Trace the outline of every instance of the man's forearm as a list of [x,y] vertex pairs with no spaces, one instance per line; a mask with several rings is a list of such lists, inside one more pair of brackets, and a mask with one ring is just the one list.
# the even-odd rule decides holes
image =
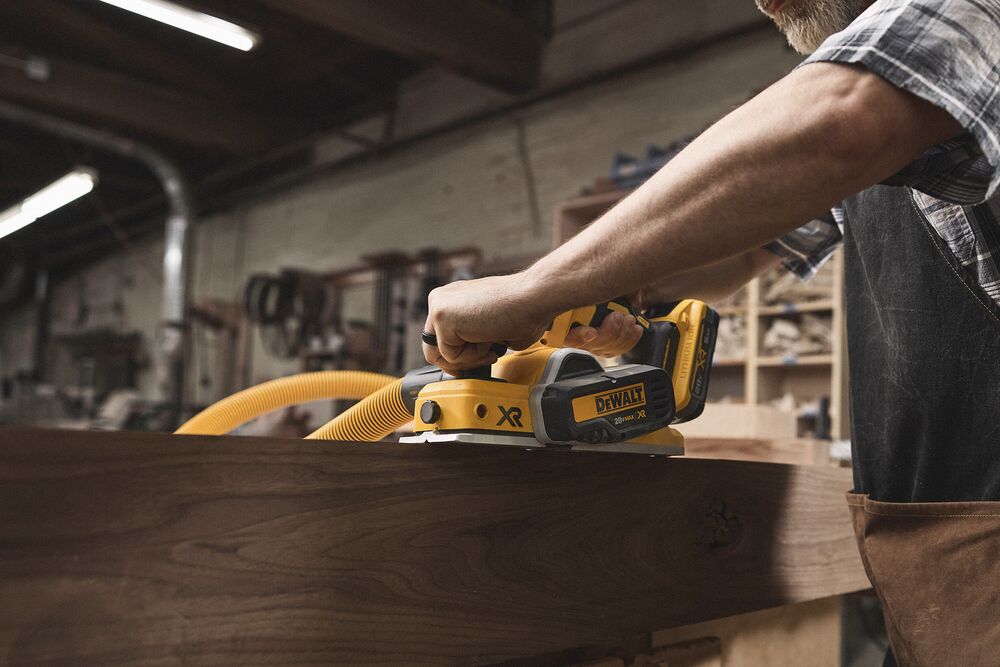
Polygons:
[[576,237],[532,266],[523,275],[534,309],[547,316],[575,306],[607,300],[668,277],[731,258],[761,246],[822,213],[840,200],[895,173],[932,145],[961,132],[957,123],[943,111],[860,69],[841,65],[813,64],[796,71],[710,128],[644,185]]
[[685,298],[694,298],[711,303],[716,303],[732,295],[748,282],[766,271],[779,265],[781,261],[777,255],[762,249],[755,249],[725,260],[668,277],[661,281],[645,287],[641,291],[642,303],[648,305],[655,303],[673,302]]

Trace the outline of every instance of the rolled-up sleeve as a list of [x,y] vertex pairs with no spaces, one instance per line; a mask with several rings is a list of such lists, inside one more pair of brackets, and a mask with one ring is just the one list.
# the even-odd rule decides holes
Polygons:
[[764,246],[764,248],[781,258],[784,267],[804,280],[813,276],[842,241],[843,212],[838,206],[827,214],[811,221],[805,225]]
[[831,36],[800,67],[817,62],[857,63],[895,85],[947,111],[966,129],[989,165],[979,197],[981,201],[995,194],[1000,184],[1000,3],[995,0],[878,0],[844,30]]

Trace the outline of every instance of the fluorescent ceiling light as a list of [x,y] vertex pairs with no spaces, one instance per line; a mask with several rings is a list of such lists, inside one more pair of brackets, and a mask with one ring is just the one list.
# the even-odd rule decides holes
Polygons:
[[40,218],[90,192],[96,183],[97,177],[94,171],[87,169],[77,169],[64,176],[25,199],[20,203],[0,213],[0,239],[30,224]]
[[259,40],[259,36],[243,27],[216,17],[164,0],[102,0],[103,2],[218,42],[243,51],[248,51],[254,47]]

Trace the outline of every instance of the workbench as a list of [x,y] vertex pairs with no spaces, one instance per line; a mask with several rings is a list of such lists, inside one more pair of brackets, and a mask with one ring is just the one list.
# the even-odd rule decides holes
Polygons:
[[850,471],[840,468],[450,444],[329,443],[260,438],[174,436],[152,433],[55,431],[6,428],[0,436],[0,664],[47,662],[79,665],[156,664],[488,664],[517,660],[519,664],[571,664],[606,655],[655,631],[867,589],[843,494],[850,487]]

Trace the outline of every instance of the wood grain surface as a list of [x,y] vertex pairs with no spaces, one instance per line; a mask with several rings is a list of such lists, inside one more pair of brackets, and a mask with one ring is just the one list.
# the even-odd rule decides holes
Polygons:
[[270,439],[4,429],[0,436],[0,664],[147,665],[204,664],[338,664],[393,665],[486,664],[583,646],[605,645],[645,632],[866,588],[868,584],[858,558],[843,494],[850,484],[850,471],[831,468],[461,445],[339,444]]
[[696,458],[719,459],[805,465],[839,465],[839,461],[832,459],[830,453],[831,441],[807,438],[717,438],[685,437],[685,458]]

